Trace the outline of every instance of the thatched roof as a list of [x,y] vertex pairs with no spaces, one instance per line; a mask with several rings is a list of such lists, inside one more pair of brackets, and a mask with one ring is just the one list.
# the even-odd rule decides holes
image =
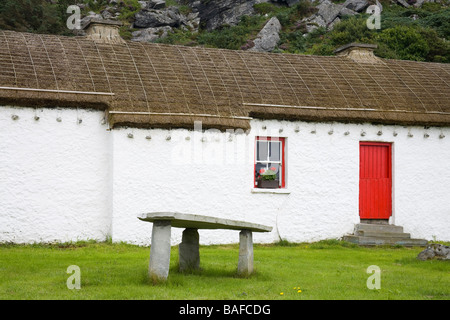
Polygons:
[[109,110],[111,126],[125,125],[143,127],[193,127],[194,120],[201,120],[204,127],[229,128],[249,128],[249,118],[279,119],[317,121],[372,122],[378,123],[412,125],[450,125],[450,65],[446,64],[391,60],[358,61],[345,56],[326,57],[285,54],[274,54],[129,42],[118,44],[97,43],[84,37],[69,37],[0,31],[0,104],[32,106],[95,108]]

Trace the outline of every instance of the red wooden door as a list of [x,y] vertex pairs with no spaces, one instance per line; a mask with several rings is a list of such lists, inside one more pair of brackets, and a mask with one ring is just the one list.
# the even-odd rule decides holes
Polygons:
[[360,142],[360,166],[359,203],[360,219],[389,219],[392,213],[392,180],[391,157],[391,144],[387,143],[364,142]]

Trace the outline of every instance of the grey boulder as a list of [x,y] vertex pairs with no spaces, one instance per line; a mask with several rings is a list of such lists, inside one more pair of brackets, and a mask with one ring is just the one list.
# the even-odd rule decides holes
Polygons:
[[279,21],[276,17],[272,17],[258,34],[256,39],[254,41],[254,47],[250,48],[249,51],[270,52],[274,50],[280,40],[279,32],[281,31],[281,25]]

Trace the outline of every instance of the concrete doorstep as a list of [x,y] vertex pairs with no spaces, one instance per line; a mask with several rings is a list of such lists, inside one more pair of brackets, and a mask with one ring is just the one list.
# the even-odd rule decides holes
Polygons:
[[350,235],[346,235],[342,238],[343,240],[363,246],[388,245],[417,246],[426,246],[429,241],[422,239],[415,239],[411,238],[410,233],[403,233],[403,227],[394,225],[376,224],[371,224],[361,223],[356,225],[355,224],[354,234]]

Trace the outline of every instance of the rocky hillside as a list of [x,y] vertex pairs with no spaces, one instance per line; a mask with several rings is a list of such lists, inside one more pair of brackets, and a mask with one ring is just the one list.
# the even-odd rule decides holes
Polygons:
[[[450,62],[450,15],[449,0],[185,0],[58,0],[1,0],[0,5],[0,28],[44,33],[71,34],[64,25],[68,15],[65,10],[69,4],[78,4],[82,10],[83,21],[93,18],[120,20],[124,25],[121,29],[121,35],[128,40],[148,42],[160,42],[193,46],[203,46],[233,49],[272,52],[328,55],[333,54],[333,49],[350,42],[361,42],[378,44],[376,54],[382,57],[423,61]],[[368,28],[367,21],[372,15],[372,26],[375,16],[366,12],[371,5],[376,5],[380,13],[379,28]],[[41,12],[34,6],[41,2]],[[30,14],[27,10],[32,10],[36,14]]]

